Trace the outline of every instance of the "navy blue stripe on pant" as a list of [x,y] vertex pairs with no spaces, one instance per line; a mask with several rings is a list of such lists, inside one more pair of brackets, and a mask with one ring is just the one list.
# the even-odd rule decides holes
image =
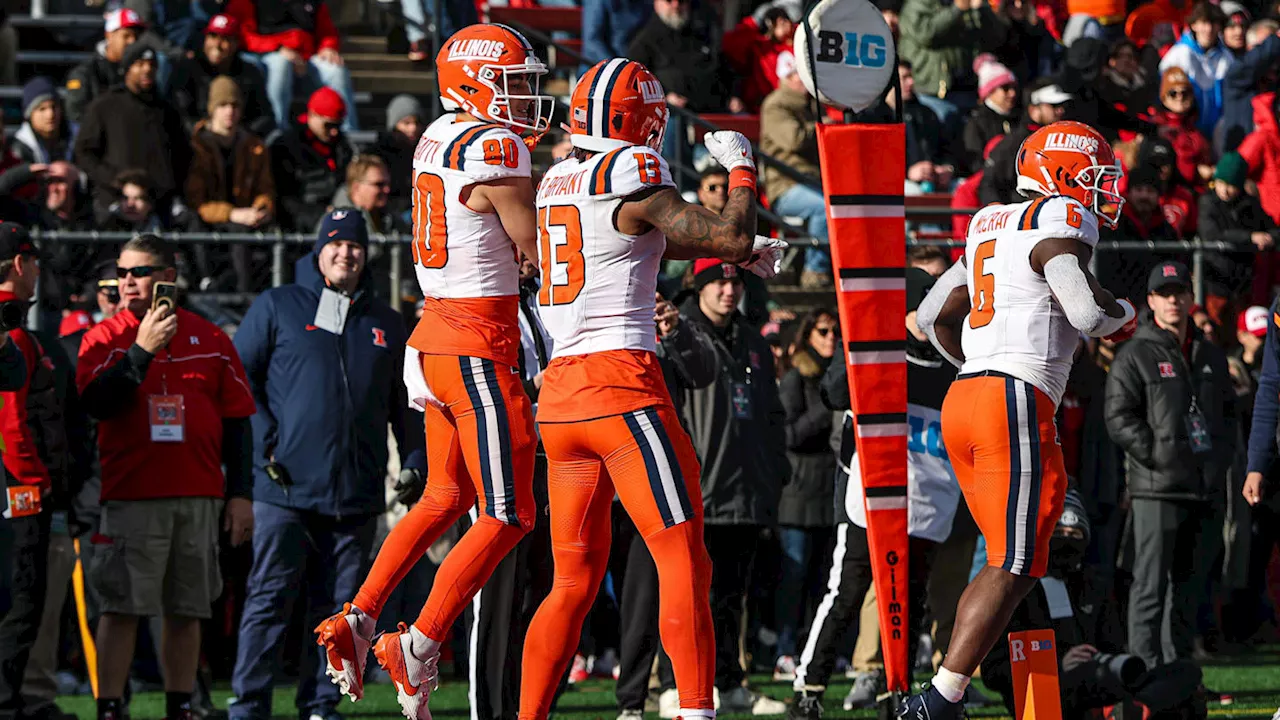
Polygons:
[[483,379],[477,377],[472,366],[472,357],[459,357],[461,375],[472,406],[477,427],[477,446],[480,463],[482,485],[484,489],[486,514],[492,515],[495,507],[495,497],[493,480],[488,460],[490,453],[488,427],[488,410],[480,392],[479,383]]
[[[236,699],[228,706],[229,717],[239,720],[265,720],[272,715],[271,699],[275,677],[282,665],[281,652],[296,601],[306,602],[306,628],[311,628],[340,609],[343,602],[355,595],[366,572],[376,524],[376,515],[337,518],[254,501],[253,565],[248,579],[232,687]],[[304,719],[313,714],[325,715],[336,708],[341,696],[324,673],[323,647],[314,646],[314,651],[303,654],[296,699],[297,714]]]
[[516,511],[514,475],[513,471],[508,410],[498,382],[496,365],[492,360],[484,359],[482,363],[483,373],[489,389],[492,394],[494,418],[497,426],[497,439],[501,468],[501,479],[503,486],[504,507],[501,509],[505,522],[510,525],[519,525],[519,519]]
[[1005,529],[1006,533],[1005,544],[1005,556],[1001,567],[1007,571],[1012,571],[1016,560],[1018,525],[1017,517],[1018,501],[1022,474],[1020,452],[1020,434],[1021,424],[1018,416],[1016,382],[1012,377],[1005,377],[1006,393],[1006,406],[1009,442],[1010,472]]

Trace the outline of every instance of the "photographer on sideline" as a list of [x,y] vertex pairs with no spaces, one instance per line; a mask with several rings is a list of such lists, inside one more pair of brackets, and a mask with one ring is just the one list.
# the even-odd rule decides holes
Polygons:
[[[1204,697],[1197,692],[1201,678],[1201,671],[1187,658],[1150,668],[1135,655],[1103,653],[1083,642],[1083,628],[1076,608],[1083,583],[1082,564],[1091,533],[1088,517],[1079,493],[1073,487],[1067,491],[1063,512],[1052,537],[1048,572],[1017,608],[1004,634],[1035,629],[1052,629],[1060,667],[1060,689],[1063,720],[1084,720],[1091,710],[1136,700],[1155,717],[1205,717]],[[987,687],[1001,694],[1010,714],[1014,713],[1014,690],[1007,642],[998,642],[982,663],[982,678]]]
[[54,380],[52,365],[40,343],[22,327],[40,273],[38,253],[27,231],[16,223],[4,222],[0,224],[0,332],[0,414],[0,448],[3,452],[5,494],[0,497],[0,531],[6,551],[1,561],[10,600],[0,619],[0,720],[14,720],[28,710],[21,692],[27,663],[38,634],[47,588],[47,564],[54,500],[68,493],[65,423]]
[[201,644],[201,620],[211,618],[211,604],[223,590],[218,561],[219,530],[225,530],[233,547],[252,539],[250,417],[256,409],[240,359],[230,339],[215,325],[181,308],[155,302],[157,282],[172,283],[176,276],[174,248],[156,235],[143,234],[123,245],[116,270],[123,309],[85,334],[77,366],[77,383],[87,412],[98,421],[102,511],[89,577],[104,611],[97,628],[98,668],[97,720],[119,720],[124,717],[123,694],[132,662],[139,618],[163,615],[162,660],[168,720],[189,720]]

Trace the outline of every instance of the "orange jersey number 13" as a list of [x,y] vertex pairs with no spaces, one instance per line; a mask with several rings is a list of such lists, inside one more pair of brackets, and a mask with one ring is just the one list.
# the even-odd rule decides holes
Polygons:
[[[585,268],[581,222],[578,208],[573,205],[554,205],[543,208],[539,215],[539,228],[542,283],[538,301],[540,305],[560,305],[572,303],[578,296],[584,286]],[[553,269],[563,266],[566,279],[563,283],[556,284]],[[559,229],[557,235],[563,234],[565,242],[552,244],[552,228]]]
[[969,316],[971,329],[977,329],[983,327],[990,323],[994,315],[994,294],[995,280],[994,275],[987,273],[985,267],[985,262],[994,256],[996,240],[990,240],[980,244],[974,253],[973,264],[974,293],[971,303],[971,310]]
[[444,182],[439,176],[426,172],[418,173],[414,186],[413,209],[413,241],[411,247],[412,260],[428,269],[439,269],[446,266],[448,259],[445,196]]

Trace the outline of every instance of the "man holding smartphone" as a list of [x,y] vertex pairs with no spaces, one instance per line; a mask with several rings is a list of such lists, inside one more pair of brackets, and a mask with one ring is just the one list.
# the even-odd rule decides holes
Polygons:
[[77,383],[87,412],[98,420],[103,509],[89,576],[104,610],[97,631],[99,688],[98,719],[113,720],[123,717],[122,696],[132,661],[139,617],[158,615],[164,618],[162,649],[167,719],[191,718],[190,704],[200,652],[200,620],[211,617],[211,604],[222,591],[217,554],[219,529],[229,533],[232,546],[251,539],[253,524],[250,471],[251,441],[248,419],[256,409],[241,362],[229,338],[213,324],[185,310],[156,300],[156,285],[175,281],[174,249],[157,235],[143,234],[125,243],[116,268],[122,307],[117,314],[91,329],[84,338],[77,368]]

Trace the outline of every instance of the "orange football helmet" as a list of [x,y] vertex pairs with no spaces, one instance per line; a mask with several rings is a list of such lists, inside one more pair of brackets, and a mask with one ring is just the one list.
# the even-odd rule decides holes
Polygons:
[[442,104],[446,110],[463,112],[516,129],[541,133],[547,131],[554,109],[554,98],[539,94],[540,78],[547,73],[547,67],[536,55],[531,45],[519,32],[500,24],[476,24],[464,28],[453,35],[444,43],[436,58],[437,77]]
[[1117,185],[1123,174],[1110,145],[1102,135],[1088,125],[1072,121],[1058,121],[1040,128],[1030,135],[1021,145],[1016,160],[1016,189],[1025,195],[1032,192],[1047,196],[1060,195],[1073,198],[1092,210],[1105,225],[1114,228],[1118,223],[1125,200],[1117,191]]
[[588,151],[603,152],[627,146],[646,145],[656,150],[661,149],[669,114],[661,82],[642,64],[622,58],[615,58],[597,63],[579,79],[571,96],[569,125],[571,145]]

